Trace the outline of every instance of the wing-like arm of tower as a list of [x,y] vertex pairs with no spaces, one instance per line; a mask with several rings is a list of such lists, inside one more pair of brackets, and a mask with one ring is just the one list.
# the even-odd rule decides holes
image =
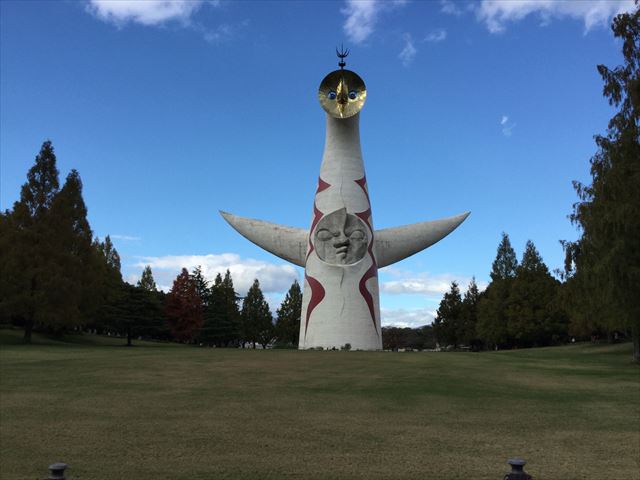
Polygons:
[[382,268],[397,262],[414,254],[436,243],[453,231],[467,218],[470,212],[459,215],[434,221],[430,221],[375,231],[374,237],[375,241],[375,252],[378,268]]
[[296,265],[304,268],[307,248],[308,237],[308,233],[307,229],[289,227],[259,220],[239,217],[227,212],[220,211],[220,213],[227,222],[238,232],[243,236],[255,244],[273,254]]

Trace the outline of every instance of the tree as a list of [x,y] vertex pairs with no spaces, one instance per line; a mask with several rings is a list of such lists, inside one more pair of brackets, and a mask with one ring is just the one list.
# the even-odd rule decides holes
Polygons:
[[48,220],[51,224],[48,230],[51,236],[49,240],[52,246],[49,269],[45,278],[41,279],[41,285],[48,299],[49,317],[48,321],[50,326],[57,330],[80,325],[95,313],[97,300],[96,287],[99,281],[99,270],[95,262],[95,252],[92,246],[92,232],[87,219],[87,209],[82,196],[82,182],[77,171],[73,169],[66,178],[64,186],[55,196],[51,205]]
[[453,281],[449,292],[445,293],[437,311],[437,315],[433,325],[435,335],[441,346],[452,345],[456,349],[460,343],[461,339],[462,323],[462,300],[457,282]]
[[42,146],[34,164],[27,173],[27,182],[21,187],[20,200],[15,203],[12,211],[4,215],[3,226],[5,240],[2,251],[2,309],[6,316],[13,318],[24,327],[24,342],[30,344],[33,327],[38,323],[46,323],[49,297],[45,295],[42,285],[46,281],[49,269],[52,264],[51,223],[48,219],[53,201],[59,190],[58,172],[54,150],[50,141],[45,141]]
[[567,328],[563,321],[564,317],[556,307],[556,301],[560,284],[550,274],[533,242],[529,240],[526,245],[521,264],[519,266],[509,294],[509,299],[506,313],[509,337],[513,339],[515,346],[524,347],[549,345],[561,337],[566,337]]
[[620,14],[614,18],[612,26],[614,36],[621,39],[624,64],[611,69],[603,65],[597,67],[604,82],[603,94],[618,111],[609,122],[606,135],[596,135],[595,140],[599,151],[590,159],[591,185],[573,181],[579,200],[574,206],[570,219],[582,234],[576,242],[565,242],[566,261],[565,270],[570,279],[567,283],[575,300],[572,304],[572,323],[584,321],[591,310],[596,319],[588,323],[609,331],[617,330],[630,332],[633,342],[633,359],[640,363],[640,297],[637,292],[640,281],[640,251],[638,240],[640,236],[640,146],[640,3],[636,0],[635,12]]
[[153,277],[152,271],[150,266],[146,265],[143,271],[140,279],[137,284],[137,286],[149,292],[157,292],[157,287],[155,281]]
[[478,311],[478,306],[480,298],[480,294],[474,277],[473,277],[464,296],[462,303],[462,310],[461,315],[462,321],[460,339],[461,343],[470,346],[475,351],[481,350],[482,342],[478,337],[477,331]]
[[273,340],[274,334],[273,319],[268,305],[260,288],[259,282],[256,278],[243,301],[241,314],[243,325],[244,334],[243,339],[252,343],[254,349],[257,342],[265,348]]
[[478,314],[477,333],[481,340],[497,349],[501,346],[510,346],[511,342],[508,334],[506,313],[511,286],[516,275],[517,261],[515,252],[511,245],[508,235],[503,232],[501,241],[498,247],[496,257],[492,265],[491,281],[481,298],[478,305]]
[[166,299],[166,313],[173,336],[180,341],[191,341],[197,334],[203,323],[202,301],[198,294],[196,282],[192,278],[186,268],[183,268],[181,272],[174,281],[172,288]]
[[294,280],[281,305],[277,311],[276,330],[277,340],[285,345],[296,347],[298,346],[300,327],[300,322],[302,306],[302,292],[297,280]]
[[134,335],[148,335],[154,332],[154,328],[161,317],[160,306],[155,296],[156,292],[149,291],[139,286],[134,286],[124,282],[122,289],[123,290],[115,309],[114,321],[111,327],[121,333],[123,331],[127,338],[127,346],[132,346],[132,339]]
[[100,331],[104,331],[112,329],[117,329],[120,322],[118,316],[120,314],[119,305],[122,301],[126,291],[120,269],[120,257],[108,234],[102,242],[96,237],[93,242],[93,249],[99,274],[99,282],[95,290],[99,296],[98,304],[99,308],[90,325]]
[[6,316],[13,318],[25,329],[24,341],[29,344],[34,327],[40,326],[56,332],[81,325],[95,312],[98,272],[95,253],[92,247],[92,234],[87,218],[87,209],[82,196],[82,184],[78,171],[72,170],[66,178],[63,188],[59,189],[58,170],[56,166],[56,157],[51,142],[46,140],[27,174],[27,182],[22,186],[20,200],[15,203],[13,211],[3,214],[2,278],[1,308]]
[[200,264],[192,270],[191,277],[195,284],[197,292],[202,301],[203,309],[208,304],[209,300],[209,283],[204,276]]

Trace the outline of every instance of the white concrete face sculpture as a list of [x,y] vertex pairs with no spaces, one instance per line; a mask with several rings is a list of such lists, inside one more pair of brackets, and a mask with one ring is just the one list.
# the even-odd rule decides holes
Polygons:
[[262,221],[239,217],[225,212],[220,212],[228,223],[249,240],[268,251],[305,269],[305,276],[299,345],[300,349],[341,347],[348,343],[353,349],[378,350],[382,348],[378,280],[377,270],[423,250],[448,235],[467,217],[468,213],[440,220],[374,231],[359,136],[359,112],[367,95],[363,81],[354,73],[347,70],[336,70],[325,77],[319,91],[320,103],[327,112],[326,141],[314,203],[310,230],[282,226]]

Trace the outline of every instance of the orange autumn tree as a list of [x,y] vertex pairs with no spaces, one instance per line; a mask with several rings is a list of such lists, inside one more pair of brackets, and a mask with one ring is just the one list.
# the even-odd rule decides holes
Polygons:
[[167,296],[166,305],[166,314],[172,334],[176,340],[189,342],[195,337],[202,327],[203,323],[203,315],[202,302],[197,290],[197,285],[185,267],[181,272],[174,281],[172,288]]

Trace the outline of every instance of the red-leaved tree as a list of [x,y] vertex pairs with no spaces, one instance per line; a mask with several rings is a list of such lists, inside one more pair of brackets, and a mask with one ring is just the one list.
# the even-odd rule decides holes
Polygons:
[[182,341],[191,341],[203,326],[203,317],[202,302],[197,290],[197,285],[185,267],[174,281],[172,288],[167,296],[166,305],[166,313],[171,331],[175,339]]

